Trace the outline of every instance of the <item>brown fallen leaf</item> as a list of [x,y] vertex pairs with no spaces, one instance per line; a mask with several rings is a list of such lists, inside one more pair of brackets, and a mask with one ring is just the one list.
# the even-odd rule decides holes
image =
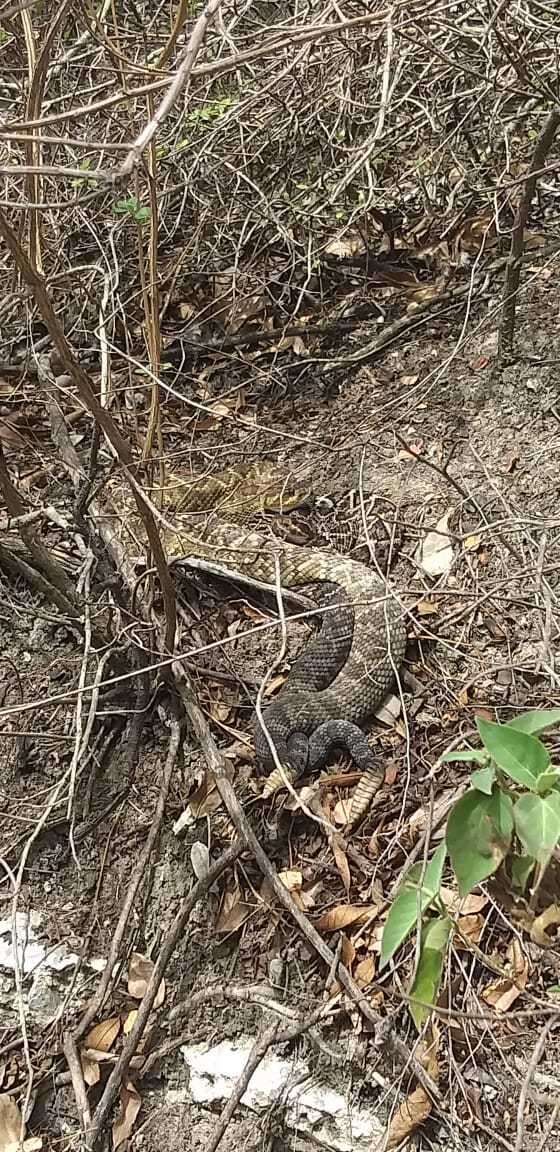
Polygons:
[[439,891],[439,896],[445,907],[452,915],[462,916],[466,916],[479,913],[488,905],[489,898],[483,894],[471,893],[461,897],[457,889],[442,886]]
[[121,1027],[121,1018],[118,1016],[106,1020],[94,1026],[87,1035],[84,1042],[84,1047],[90,1049],[94,1049],[100,1052],[108,1052],[119,1034]]
[[472,944],[478,944],[481,938],[484,925],[484,918],[478,914],[469,914],[458,918],[456,924],[457,931],[456,931],[453,942],[455,948],[459,951],[468,949],[468,945],[467,941]]
[[351,879],[350,870],[346,853],[339,835],[334,832],[330,838],[334,859],[346,893],[348,896],[351,886]]
[[482,997],[486,1003],[493,1007],[497,1013],[506,1013],[519,997],[526,986],[529,973],[528,961],[523,952],[519,942],[516,937],[508,948],[508,966],[511,972],[511,979],[507,976],[487,986],[482,992]]
[[80,1059],[84,1080],[87,1087],[91,1087],[99,1082],[101,1074],[100,1065],[100,1061],[93,1058],[89,1053],[81,1052]]
[[303,885],[303,877],[301,871],[297,869],[290,869],[279,873],[278,878],[287,890],[287,891],[292,893],[301,889]]
[[[141,1000],[145,994],[155,966],[153,961],[139,953],[133,952],[130,957],[128,975],[128,992],[133,998]],[[159,985],[153,1007],[155,1010],[163,1004],[165,997],[165,983],[163,979]]]
[[130,1081],[120,1089],[120,1106],[119,1113],[112,1126],[112,1145],[115,1150],[130,1137],[142,1103],[139,1093]]
[[231,719],[234,713],[234,709],[231,703],[215,700],[209,704],[208,711],[211,719],[219,723],[226,723]]
[[350,817],[351,803],[351,799],[349,798],[338,800],[332,811],[332,819],[337,826],[344,827],[348,822]]
[[482,538],[480,534],[474,534],[465,537],[463,543],[465,550],[470,551],[476,551],[480,546]]
[[327,932],[336,931],[354,925],[364,924],[378,914],[378,904],[369,905],[337,905],[330,909],[315,921],[315,927],[318,931]]
[[248,918],[251,914],[252,910],[250,906],[243,901],[239,889],[230,892],[226,892],[217,922],[216,929],[218,933],[228,934],[238,930]]
[[8,1094],[2,1093],[0,1097],[0,1152],[27,1152],[38,1152],[42,1147],[42,1139],[38,1137],[32,1137],[23,1140],[23,1145],[20,1138],[25,1135],[25,1127],[22,1123],[21,1111],[15,1101]]
[[274,694],[286,681],[286,674],[280,674],[270,679],[265,686],[262,694],[267,698]]
[[439,613],[439,605],[429,598],[425,598],[416,603],[416,610],[419,616],[435,615]]
[[358,962],[353,971],[353,977],[360,988],[364,988],[373,981],[375,974],[375,963],[374,956],[370,954]]
[[128,1035],[131,1031],[133,1027],[136,1020],[138,1014],[138,1010],[132,1008],[129,1012],[124,1020],[123,1027],[123,1031],[124,1035]]
[[560,923],[560,905],[556,904],[551,904],[540,915],[536,917],[531,926],[530,932],[531,938],[537,945],[543,948],[549,948],[558,943],[558,931],[554,935],[548,931],[551,928],[559,929]]
[[207,773],[206,773],[200,786],[190,795],[187,806],[195,819],[212,814],[220,808],[222,802],[216,787],[214,779]]
[[[406,1098],[394,1114],[389,1126],[385,1148],[393,1148],[397,1146],[419,1128],[430,1116],[433,1106],[433,1102],[423,1087],[419,1086]],[[438,1038],[434,1038],[428,1052],[423,1054],[419,1045],[416,1055],[434,1082],[438,1083],[439,1073],[437,1054]]]
[[400,449],[397,454],[397,458],[401,461],[412,461],[422,454],[424,450],[424,440],[418,440],[410,442],[409,447],[410,450],[403,448]]

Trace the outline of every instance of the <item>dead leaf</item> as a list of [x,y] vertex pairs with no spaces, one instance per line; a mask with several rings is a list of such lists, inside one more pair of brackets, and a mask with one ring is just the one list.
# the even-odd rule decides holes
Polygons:
[[[421,1126],[429,1118],[434,1104],[422,1086],[418,1086],[402,1103],[394,1114],[389,1125],[385,1147],[390,1148],[396,1147]],[[420,1045],[415,1053],[426,1070],[437,1085],[439,1074],[437,1059],[437,1045],[434,1041],[428,1054],[422,1057]]]
[[85,1084],[90,1088],[99,1082],[101,1074],[100,1065],[100,1061],[93,1059],[91,1055],[81,1052],[80,1059]]
[[343,828],[349,821],[351,808],[351,799],[341,799],[336,803],[332,812],[332,818],[335,824]]
[[22,1119],[20,1111],[15,1101],[8,1094],[0,1094],[0,1152],[7,1152],[12,1149],[17,1150],[22,1132]]
[[462,897],[456,889],[442,886],[439,891],[439,896],[445,907],[452,915],[459,916],[467,916],[479,913],[486,907],[489,901],[488,897],[482,894],[470,893]]
[[204,816],[209,815],[218,810],[222,802],[216,788],[215,781],[206,773],[200,786],[190,795],[188,803],[188,808],[195,819],[199,819]]
[[398,778],[399,768],[398,764],[394,760],[390,761],[385,770],[384,779],[384,783],[387,788],[392,788]]
[[213,720],[219,723],[225,723],[232,718],[234,710],[231,703],[213,700],[208,709],[209,715]]
[[441,287],[437,284],[422,286],[411,293],[411,301],[408,305],[406,310],[408,314],[412,314],[416,310],[419,305],[430,301],[437,298],[441,293]]
[[416,610],[419,616],[424,616],[435,615],[439,613],[439,605],[428,597],[419,601],[416,605]]
[[274,693],[286,682],[286,674],[280,674],[271,678],[271,679],[266,685],[263,691],[263,695],[266,697],[270,697]]
[[543,948],[548,948],[558,943],[558,932],[554,935],[549,933],[548,929],[552,927],[557,928],[560,926],[560,905],[553,904],[549,906],[538,916],[534,920],[530,930],[531,939],[538,945]]
[[292,338],[292,348],[295,355],[300,356],[304,356],[309,354],[309,351],[303,340],[300,336],[296,336]]
[[240,608],[242,614],[254,622],[258,623],[262,623],[270,621],[271,617],[265,613],[249,604],[243,603]]
[[120,1088],[120,1108],[119,1113],[112,1127],[112,1144],[114,1149],[118,1148],[122,1143],[128,1140],[132,1133],[134,1125],[142,1104],[141,1097],[132,1083],[128,1082]]
[[118,1016],[106,1020],[94,1026],[87,1035],[84,1042],[84,1047],[90,1049],[94,1049],[100,1052],[108,1052],[119,1034],[121,1027],[121,1018]]
[[523,952],[519,942],[515,937],[508,949],[508,966],[511,971],[511,978],[505,977],[500,980],[489,985],[482,991],[482,998],[500,1014],[506,1012],[515,1002],[521,994],[527,983],[529,973],[528,962]]
[[[155,966],[153,961],[139,953],[134,952],[130,956],[128,978],[128,992],[134,998],[140,1000],[144,997]],[[159,985],[153,1006],[154,1010],[158,1008],[163,1004],[165,997],[165,982],[163,978]]]
[[341,933],[341,958],[342,962],[347,969],[351,970],[355,957],[355,949],[351,940],[347,937],[345,933]]
[[0,418],[0,440],[6,449],[22,449],[25,445],[25,440],[13,426]]
[[399,697],[394,694],[389,694],[384,700],[381,706],[376,710],[375,715],[376,719],[390,727],[394,727],[401,711],[401,702]]
[[476,551],[480,546],[482,538],[480,534],[472,534],[474,535],[467,536],[464,540],[464,546],[465,550],[470,551]]
[[416,559],[422,569],[428,576],[436,577],[449,573],[453,560],[453,548],[448,533],[449,522],[454,510],[450,508],[436,524],[436,528],[428,533],[417,549]]
[[248,321],[253,319],[264,311],[266,299],[263,293],[255,293],[257,294],[248,295],[236,301],[231,311],[229,323],[226,328],[227,334],[234,334]]
[[478,914],[471,914],[458,917],[456,924],[457,931],[453,939],[454,946],[458,951],[467,950],[469,944],[479,944],[484,926],[484,918]]
[[32,1137],[23,1140],[23,1144],[20,1143],[22,1134],[25,1135],[25,1128],[22,1124],[22,1117],[19,1107],[9,1094],[0,1094],[0,1152],[21,1152],[22,1147],[24,1152],[38,1152],[42,1147],[42,1137]]
[[301,890],[303,883],[303,877],[301,871],[294,869],[279,872],[278,878],[289,893]]
[[474,716],[493,722],[495,722],[495,718],[494,714],[491,710],[478,706],[473,709]]
[[365,924],[369,919],[373,919],[378,914],[378,905],[372,904],[370,905],[339,905],[335,906],[322,915],[315,923],[315,928],[321,932],[331,932],[346,928],[352,925]]
[[409,447],[410,450],[403,448],[399,450],[397,455],[399,460],[404,461],[410,461],[414,460],[424,452],[424,440],[417,440],[410,442]]
[[226,892],[216,927],[216,932],[227,934],[237,931],[249,917],[252,911],[251,907],[242,900],[239,889],[235,889],[234,891]]
[[331,844],[336,865],[346,893],[348,896],[351,886],[351,876],[347,856],[339,835],[333,834],[331,838]]
[[123,1031],[124,1035],[128,1035],[131,1031],[134,1026],[138,1013],[138,1009],[131,1009],[127,1014],[124,1020],[123,1025]]
[[462,226],[457,238],[463,250],[469,253],[478,253],[489,245],[493,245],[496,241],[495,222],[495,217],[493,213],[487,213],[468,219]]
[[341,236],[336,236],[326,245],[324,250],[326,254],[342,258],[348,258],[353,256],[366,254],[366,247],[364,238],[360,232],[350,229]]
[[374,956],[370,954],[358,962],[353,971],[353,977],[360,988],[364,988],[373,981],[375,974],[375,963]]
[[548,242],[547,237],[543,234],[529,231],[525,231],[523,239],[523,245],[525,251],[538,249],[544,247]]

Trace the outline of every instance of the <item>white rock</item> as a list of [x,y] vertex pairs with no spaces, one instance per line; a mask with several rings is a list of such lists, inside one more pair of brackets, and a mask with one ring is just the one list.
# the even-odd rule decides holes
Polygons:
[[[241,1104],[256,1112],[263,1112],[281,1101],[285,1106],[285,1125],[299,1135],[307,1135],[320,1145],[337,1152],[370,1152],[372,1145],[381,1139],[385,1130],[383,1120],[373,1107],[354,1106],[345,1092],[338,1092],[330,1086],[311,1077],[308,1064],[301,1059],[285,1060],[271,1051],[258,1066],[242,1099]],[[236,1043],[225,1041],[209,1049],[206,1045],[185,1046],[180,1050],[190,1071],[190,1092],[193,1102],[206,1105],[228,1099],[244,1068],[255,1041],[251,1038]]]

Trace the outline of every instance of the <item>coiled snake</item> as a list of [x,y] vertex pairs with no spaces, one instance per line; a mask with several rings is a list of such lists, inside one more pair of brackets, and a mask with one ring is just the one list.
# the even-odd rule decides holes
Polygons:
[[[381,705],[402,662],[406,644],[406,632],[399,607],[384,581],[362,563],[335,553],[292,544],[257,531],[251,531],[220,516],[210,516],[200,528],[182,527],[183,502],[175,501],[174,532],[162,534],[170,561],[187,560],[191,557],[205,560],[224,573],[268,585],[294,589],[313,584],[319,586],[320,605],[324,608],[322,630],[294,665],[278,696],[262,711],[264,729],[255,717],[255,749],[258,772],[268,774],[275,765],[268,740],[274,745],[278,759],[292,780],[305,770],[313,771],[322,765],[334,745],[345,747],[358,765],[378,787],[381,778],[360,726]],[[281,783],[276,772],[273,786],[268,787],[268,795]]]

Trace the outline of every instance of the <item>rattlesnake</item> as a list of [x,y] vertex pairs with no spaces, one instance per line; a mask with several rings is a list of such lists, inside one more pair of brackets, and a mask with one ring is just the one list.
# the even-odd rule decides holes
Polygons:
[[[344,600],[353,607],[354,623],[349,651],[345,632],[346,657],[341,664],[341,648],[322,636],[316,644],[329,673],[338,666],[338,671],[325,681],[324,674],[318,691],[308,660],[311,691],[303,686],[301,677],[292,686],[289,676],[280,694],[263,712],[263,721],[274,743],[279,760],[298,771],[317,768],[333,743],[344,744],[352,752],[352,742],[364,739],[358,728],[377,708],[387,693],[404,655],[406,634],[399,609],[383,581],[365,565],[336,554],[269,539],[264,534],[246,530],[221,520],[214,523],[211,519],[205,526],[203,538],[183,538],[184,554],[212,560],[229,573],[252,578],[274,588],[276,581],[277,564],[281,586],[295,588],[314,583],[335,585],[341,590],[339,604]],[[269,772],[274,764],[263,727],[255,722],[255,751],[259,771]]]
[[[185,488],[164,502],[166,518],[171,510],[174,531],[169,524],[162,534],[169,562],[196,558],[210,561],[220,572],[268,585],[294,589],[313,584],[320,585],[323,606],[327,601],[322,630],[293,667],[279,695],[263,711],[263,722],[279,760],[293,779],[305,769],[313,771],[323,763],[333,745],[346,747],[365,773],[375,774],[372,757],[360,725],[376,710],[387,693],[404,656],[406,633],[399,608],[385,583],[366,565],[336,553],[296,545],[228,521],[222,514],[211,515],[193,529],[190,510],[205,505],[204,481],[201,488]],[[265,731],[255,718],[255,749],[258,772],[269,773],[275,764]],[[260,499],[261,508],[295,506],[302,495],[282,489],[280,499],[269,493]],[[216,504],[216,493],[222,491],[220,480],[213,477],[209,502]],[[251,470],[242,470],[245,483]]]

